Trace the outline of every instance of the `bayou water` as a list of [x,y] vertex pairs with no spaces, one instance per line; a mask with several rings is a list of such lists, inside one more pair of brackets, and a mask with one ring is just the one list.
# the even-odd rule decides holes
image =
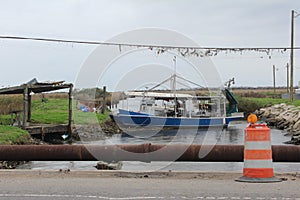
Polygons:
[[[136,131],[133,135],[124,137],[118,134],[100,140],[89,142],[84,142],[87,144],[137,144],[145,143],[162,144],[225,144],[231,145],[238,144],[244,144],[244,130],[247,126],[246,121],[238,121],[230,124],[226,130],[217,129],[201,130],[196,132],[188,129],[180,130],[179,134],[173,131],[175,130],[166,130],[167,132],[160,134],[154,134],[157,132],[151,132],[145,135],[145,130],[143,135]],[[155,171],[159,170],[166,171],[211,171],[209,172],[219,171],[242,172],[243,166],[243,162],[220,162],[216,163],[208,162],[150,162],[152,163],[134,162],[122,162],[122,170],[139,171]],[[97,162],[93,161],[71,162],[66,161],[62,162],[46,162],[34,161],[21,166],[18,168],[37,170],[57,170],[61,169],[80,170],[96,170],[95,166]],[[300,164],[294,163],[274,163],[274,168],[275,172],[300,172]],[[289,141],[291,136],[286,136],[281,130],[271,129],[271,142],[275,145],[285,145],[284,142]]]

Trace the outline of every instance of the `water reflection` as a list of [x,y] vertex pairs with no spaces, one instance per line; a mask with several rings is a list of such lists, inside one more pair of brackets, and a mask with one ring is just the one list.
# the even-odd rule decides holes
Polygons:
[[[192,140],[194,145],[195,144],[244,144],[244,130],[247,125],[244,121],[232,123],[228,128],[223,130],[217,129],[201,130],[197,130],[197,134],[195,134],[195,130],[185,129],[183,135],[182,133],[178,134],[176,130],[165,130],[159,134],[153,137],[137,137],[129,136],[125,136],[115,135],[104,140],[100,140],[91,142],[93,144],[137,144],[146,143],[163,144],[172,142],[173,143],[177,143],[184,144],[188,143]],[[272,144],[283,144],[283,142],[290,140],[290,136],[286,136],[279,130],[275,129],[271,129],[271,136]],[[142,132],[137,132],[134,134],[147,134],[147,129]]]
[[244,141],[243,131],[240,130],[242,129],[238,126],[229,126],[228,128],[224,130],[224,134],[221,136],[223,136],[222,141],[223,144],[242,144]]

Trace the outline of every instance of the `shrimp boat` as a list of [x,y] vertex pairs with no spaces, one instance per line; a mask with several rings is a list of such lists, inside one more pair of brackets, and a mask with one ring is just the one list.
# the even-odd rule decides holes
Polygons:
[[[227,87],[223,89],[216,95],[198,96],[184,93],[180,93],[170,90],[169,92],[155,91],[153,90],[157,87],[154,87],[146,91],[133,91],[125,92],[126,98],[119,103],[119,108],[112,112],[111,117],[120,127],[133,128],[141,127],[146,128],[197,128],[220,127],[227,127],[231,121],[242,119],[244,117],[243,113],[238,112],[238,103],[233,94]],[[173,81],[181,79],[180,77],[175,74],[168,78]]]

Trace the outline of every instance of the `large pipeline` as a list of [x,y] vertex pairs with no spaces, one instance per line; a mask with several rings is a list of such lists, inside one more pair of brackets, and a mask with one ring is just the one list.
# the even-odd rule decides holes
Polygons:
[[[175,161],[198,162],[243,162],[243,155],[244,145],[200,145],[160,144],[149,144],[127,145],[0,145],[0,160],[11,161],[94,161],[101,160],[110,162],[111,161],[141,161],[145,162],[158,161]],[[286,145],[273,145],[272,148],[274,162],[300,162],[300,146]]]

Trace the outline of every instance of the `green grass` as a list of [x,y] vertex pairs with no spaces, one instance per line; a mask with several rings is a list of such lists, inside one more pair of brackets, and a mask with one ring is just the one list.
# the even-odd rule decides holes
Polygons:
[[30,139],[30,136],[28,132],[19,128],[11,126],[5,126],[1,125],[0,128],[0,145],[20,144],[24,144],[29,143]]
[[[68,124],[68,99],[54,98],[49,98],[47,102],[42,102],[40,99],[32,101],[32,105],[31,122],[39,124]],[[102,114],[98,114],[90,112],[83,112],[79,110],[73,105],[73,120],[75,124],[85,124],[83,125],[92,124],[96,124],[105,122],[106,120],[110,120],[109,112]],[[11,115],[0,115],[0,125],[10,125]]]
[[110,112],[105,112],[104,114],[100,114],[89,112],[83,112],[79,110],[75,110],[73,113],[73,115],[74,123],[78,125],[93,125],[105,122],[105,121],[110,120],[109,113]]
[[[43,102],[40,100],[32,100],[32,116],[31,120],[33,123],[48,124],[68,124],[68,99],[61,99],[49,98],[47,102]],[[30,136],[28,132],[17,127],[9,126],[11,115],[0,115],[0,145],[5,144],[23,144],[30,143]],[[102,123],[110,119],[108,111],[104,114],[98,114],[90,112],[83,112],[73,107],[73,120],[75,124],[92,125]]]
[[[32,115],[31,122],[35,123],[48,124],[67,124],[68,122],[68,99],[55,99],[49,98],[47,102],[43,102],[40,100],[34,100],[32,103]],[[79,110],[74,106],[73,107],[73,120],[75,124],[85,124],[83,125],[92,124],[98,124],[110,119],[109,117],[109,113],[107,112],[104,114],[98,114],[90,112],[83,112]]]
[[11,116],[9,115],[0,115],[0,125],[9,125],[11,120]]
[[245,97],[241,97],[237,96],[239,111],[244,112],[246,117],[248,114],[252,113],[256,110],[260,108],[271,106],[277,104],[285,103],[289,105],[300,106],[300,100],[295,100],[292,104],[288,99],[274,98],[263,98]]
[[[46,124],[68,124],[68,99],[61,99],[49,98],[47,102],[42,102],[40,99],[32,101],[32,115],[31,122],[35,123]],[[0,115],[0,145],[7,144],[23,144],[30,143],[30,136],[28,132],[17,127],[9,126],[11,115]],[[102,123],[110,119],[109,116],[109,111],[104,114],[98,114],[90,112],[84,112],[77,110],[74,105],[73,110],[73,120],[75,124],[90,125]]]
[[300,100],[295,100],[291,103],[288,99],[274,98],[260,98],[246,97],[248,98],[243,97],[238,100],[241,101],[246,100],[254,102],[260,107],[265,107],[277,104],[285,103],[290,105],[299,106],[300,106]]
[[32,107],[31,122],[35,123],[48,124],[67,124],[68,122],[68,100],[66,99],[48,99],[48,101],[47,102],[43,102],[40,100],[34,100],[32,103]]

